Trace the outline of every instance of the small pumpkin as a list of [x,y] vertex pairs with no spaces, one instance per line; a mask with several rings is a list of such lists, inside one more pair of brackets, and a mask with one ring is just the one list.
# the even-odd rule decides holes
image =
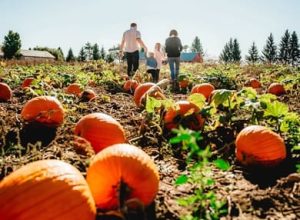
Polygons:
[[125,92],[134,92],[137,87],[138,87],[139,83],[135,80],[129,79],[131,80],[128,80],[124,83],[123,88]]
[[7,101],[11,99],[12,97],[12,91],[10,87],[5,83],[0,82],[0,101]]
[[81,96],[80,95],[82,91],[80,84],[76,83],[74,83],[70,84],[66,89],[65,92],[68,94],[72,94],[77,96]]
[[24,80],[21,87],[24,88],[26,88],[30,87],[30,86],[34,80],[34,78],[30,78],[32,77],[28,78],[24,79]]
[[286,158],[286,148],[283,139],[279,135],[267,128],[262,126],[256,125],[252,125],[243,129],[238,135],[235,142],[236,146],[236,155],[237,159],[241,164],[246,165],[254,165],[269,166],[273,166],[278,164]]
[[286,92],[283,85],[279,83],[272,83],[268,88],[267,92],[278,96],[286,93]]
[[142,150],[132,145],[126,144],[117,144],[109,147],[98,153],[93,159],[87,171],[87,181],[95,201],[98,208],[106,210],[115,209],[119,207],[119,192],[123,194],[124,202],[131,199],[137,199],[146,206],[150,204],[154,199],[158,191],[159,181],[159,173],[152,159]]
[[261,83],[255,78],[251,78],[249,81],[249,85],[253,88],[255,89],[260,88],[261,88]]
[[149,83],[146,83],[139,85],[136,89],[134,93],[134,100],[137,106],[140,107],[141,107],[144,102],[146,95],[151,95],[149,96],[161,99],[159,98],[164,98],[164,96],[162,90],[161,91],[160,87],[153,83],[147,82]]
[[91,89],[85,89],[80,95],[82,101],[94,101],[92,100],[96,99],[97,96],[95,92]]
[[126,142],[125,133],[122,125],[109,115],[102,113],[91,113],[81,118],[77,123],[75,127],[74,133],[79,136],[84,138],[90,142],[95,152],[98,152],[111,145]]
[[189,81],[186,79],[182,79],[184,80],[179,81],[179,87],[182,89],[186,89],[189,85]]
[[54,127],[58,126],[62,124],[64,119],[64,110],[62,104],[56,99],[58,98],[47,96],[40,96],[32,99],[27,102],[24,106],[21,112],[21,116],[24,120],[37,122],[48,126],[52,126]]
[[164,116],[164,119],[165,127],[170,130],[176,128],[180,125],[187,127],[193,130],[199,130],[203,127],[204,123],[204,119],[201,117],[200,110],[196,105],[188,101],[184,100],[175,103],[175,105],[168,108]]
[[212,84],[208,83],[201,83],[203,84],[198,84],[193,87],[191,91],[192,95],[194,93],[199,93],[204,95],[207,100],[208,100],[211,94],[215,89],[215,88]]
[[62,161],[56,160],[43,160],[34,162],[28,164],[15,171],[3,179],[0,183],[0,219],[27,220],[53,219],[60,220],[94,220],[96,216],[96,206],[87,183],[81,173],[73,166]]

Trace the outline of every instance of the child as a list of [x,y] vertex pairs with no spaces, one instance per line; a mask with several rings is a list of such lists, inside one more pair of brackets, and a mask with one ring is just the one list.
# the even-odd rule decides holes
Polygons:
[[165,59],[165,55],[161,50],[161,45],[160,43],[156,43],[155,45],[154,56],[157,62],[157,79],[159,79],[159,76],[160,70],[162,66],[162,64]]
[[152,81],[155,83],[159,82],[158,81],[157,64],[158,64],[155,58],[154,59],[154,54],[153,52],[149,52],[147,57],[147,52],[145,53],[146,59],[147,74],[148,73],[150,73],[152,76]]

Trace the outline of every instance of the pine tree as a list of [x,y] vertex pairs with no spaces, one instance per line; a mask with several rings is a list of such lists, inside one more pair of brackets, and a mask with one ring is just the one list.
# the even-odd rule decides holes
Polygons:
[[233,42],[232,53],[232,58],[233,62],[235,62],[239,63],[241,60],[241,53],[240,49],[239,44],[236,38],[235,38]]
[[198,36],[196,36],[191,46],[191,51],[193,52],[200,53],[201,56],[204,56],[203,48],[200,40]]
[[235,59],[238,59],[238,55],[239,47],[237,40],[235,43],[232,38],[230,38],[229,42],[225,44],[224,48],[221,54],[220,55],[219,59],[222,61],[226,63],[230,63],[235,62]]
[[71,48],[70,48],[67,55],[66,60],[68,62],[70,62],[75,61],[75,57]]
[[254,41],[250,48],[248,52],[249,54],[250,55],[246,56],[246,60],[251,63],[253,64],[257,62],[259,59],[258,50],[256,45]]
[[290,62],[293,66],[294,65],[298,63],[300,63],[300,47],[298,42],[298,38],[296,33],[294,30],[292,34],[291,33],[290,43],[289,41],[290,49]]
[[92,43],[87,42],[84,47],[85,52],[86,56],[87,61],[88,60],[92,60],[93,56],[93,48],[91,44]]
[[97,43],[95,43],[92,47],[93,55],[92,53],[93,60],[99,60],[100,58],[100,52],[99,47]]
[[273,34],[271,33],[267,39],[267,41],[265,46],[262,52],[263,53],[263,57],[262,57],[264,61],[271,64],[275,62],[277,58],[277,48],[274,42]]
[[278,60],[285,64],[289,63],[290,57],[290,34],[288,30],[286,30],[284,35],[282,36],[281,41],[279,45],[279,51]]
[[64,61],[65,60],[63,51],[62,50],[59,46],[57,49],[58,56],[57,60],[62,61]]
[[106,56],[106,53],[104,48],[102,45],[100,52],[100,58],[104,60],[105,60]]
[[10,30],[8,34],[4,38],[4,42],[2,48],[4,54],[4,58],[9,59],[10,59],[17,55],[19,50],[20,50],[21,46],[21,42],[20,35],[16,32],[14,32]]
[[230,44],[226,43],[222,52],[220,55],[219,59],[224,62],[227,63],[231,62],[231,57],[229,45]]
[[84,47],[82,47],[79,53],[78,57],[78,61],[86,61],[87,55],[86,55]]

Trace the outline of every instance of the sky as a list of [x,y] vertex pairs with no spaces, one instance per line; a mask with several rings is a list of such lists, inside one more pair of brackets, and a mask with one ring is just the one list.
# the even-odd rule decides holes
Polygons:
[[287,28],[288,30],[297,32],[300,39],[300,0],[168,0],[0,0],[0,44],[4,42],[4,36],[11,30],[19,33],[21,37],[23,50],[37,46],[45,46],[53,48],[61,47],[66,55],[69,48],[77,55],[81,47],[87,42],[95,43],[107,49],[120,43],[124,31],[129,29],[130,23],[136,22],[141,33],[143,39],[149,50],[153,49],[156,42],[164,43],[171,29],[176,29],[183,44],[191,46],[194,37],[199,36],[207,57],[218,57],[225,44],[231,37],[238,39],[243,56],[248,52],[253,40],[261,51],[268,36],[272,32],[277,44]]

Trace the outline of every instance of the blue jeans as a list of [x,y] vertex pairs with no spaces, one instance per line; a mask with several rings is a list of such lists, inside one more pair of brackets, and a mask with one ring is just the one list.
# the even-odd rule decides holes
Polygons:
[[168,60],[171,73],[171,78],[173,81],[178,79],[177,78],[177,77],[179,73],[180,59],[180,57],[169,57]]

